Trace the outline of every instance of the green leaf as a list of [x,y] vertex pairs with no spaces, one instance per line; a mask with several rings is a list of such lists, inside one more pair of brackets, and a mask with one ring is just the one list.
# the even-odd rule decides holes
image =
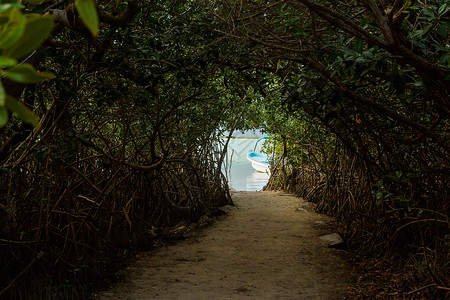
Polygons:
[[358,39],[355,44],[355,51],[359,53],[362,53],[363,47],[363,41],[362,39]]
[[20,3],[0,3],[0,12],[8,10],[12,8],[24,8],[24,6]]
[[11,111],[15,113],[24,121],[28,123],[29,123],[35,127],[38,125],[38,119],[34,112],[27,107],[23,104],[19,102],[9,95],[6,95],[5,102],[7,108]]
[[450,6],[446,3],[445,3],[439,8],[438,13],[439,15],[443,15],[447,13],[450,10]]
[[360,26],[364,28],[368,23],[368,20],[365,18],[364,18],[360,20]]
[[441,51],[446,51],[446,47],[444,45],[436,44],[438,43],[433,43],[432,46],[435,47],[436,50]]
[[97,36],[99,29],[99,21],[97,11],[94,2],[91,0],[76,0],[75,2],[75,6],[81,18],[86,26],[94,37]]
[[3,107],[0,106],[0,127],[2,127],[6,125],[8,121],[8,114],[7,110]]
[[410,38],[415,38],[419,36],[423,35],[423,30],[421,29],[419,30],[415,30],[414,32],[410,33]]
[[13,45],[21,38],[25,31],[26,24],[26,20],[25,16],[21,13],[19,9],[15,8],[7,12],[8,22],[1,27],[0,36],[0,48],[7,48]]
[[437,32],[442,39],[446,39],[448,34],[447,28],[447,24],[446,23],[443,23],[439,24],[437,28]]
[[0,80],[0,107],[4,107],[5,105],[5,99],[6,95],[5,90],[2,83],[1,82]]
[[11,67],[17,64],[17,60],[13,58],[10,57],[0,56],[0,68],[7,67]]
[[430,24],[426,26],[425,26],[423,30],[424,30],[423,36],[424,36],[428,35],[431,30],[432,30],[433,26],[434,25]]
[[25,31],[21,38],[11,47],[5,50],[3,54],[16,58],[21,57],[30,53],[34,50],[38,48],[45,40],[51,32],[54,25],[53,17],[49,15],[42,16],[37,14],[27,14],[27,22],[25,27]]
[[364,55],[364,56],[372,59],[374,56],[373,52],[371,51],[365,51],[361,53]]
[[55,77],[53,74],[46,72],[40,72],[34,69],[33,65],[27,64],[22,64],[17,66],[12,69],[2,72],[5,77],[13,81],[24,83],[37,83],[54,78]]

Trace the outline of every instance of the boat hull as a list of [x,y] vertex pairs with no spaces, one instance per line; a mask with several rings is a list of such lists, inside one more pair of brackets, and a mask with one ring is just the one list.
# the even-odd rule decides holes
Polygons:
[[270,165],[267,159],[266,155],[259,153],[251,152],[247,154],[247,159],[251,162],[252,166],[256,171],[270,174]]

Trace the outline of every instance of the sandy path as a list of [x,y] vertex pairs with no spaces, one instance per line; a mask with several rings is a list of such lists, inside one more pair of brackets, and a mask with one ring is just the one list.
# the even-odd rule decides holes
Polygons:
[[297,209],[305,205],[304,200],[280,193],[270,192],[236,192],[233,196],[236,207],[230,209],[228,216],[216,222],[202,233],[202,237],[185,241],[150,253],[142,254],[138,260],[128,268],[129,280],[100,295],[99,299],[105,300],[114,299],[263,299],[341,299],[350,275],[350,268],[343,255],[336,250],[326,247],[326,243],[317,237],[331,232],[324,223],[330,219],[325,216]]

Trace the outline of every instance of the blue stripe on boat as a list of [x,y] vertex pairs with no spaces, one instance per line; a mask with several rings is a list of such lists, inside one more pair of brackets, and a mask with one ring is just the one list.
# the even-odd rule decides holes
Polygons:
[[263,153],[262,153],[251,152],[247,155],[251,158],[257,161],[264,163],[269,163],[267,155]]

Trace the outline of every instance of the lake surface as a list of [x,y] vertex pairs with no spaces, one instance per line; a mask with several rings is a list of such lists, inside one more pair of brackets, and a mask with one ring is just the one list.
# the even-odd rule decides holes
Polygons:
[[[259,137],[262,137],[263,134],[254,133],[254,137],[248,136],[248,132],[245,137],[234,138],[230,140],[228,147],[228,162],[231,162],[231,168],[228,166],[226,171],[229,183],[232,188],[238,191],[260,191],[267,183],[269,178],[269,174],[258,172],[254,170],[250,162],[247,158],[247,153],[253,150]],[[255,152],[260,152],[264,140],[260,140],[257,144]]]

